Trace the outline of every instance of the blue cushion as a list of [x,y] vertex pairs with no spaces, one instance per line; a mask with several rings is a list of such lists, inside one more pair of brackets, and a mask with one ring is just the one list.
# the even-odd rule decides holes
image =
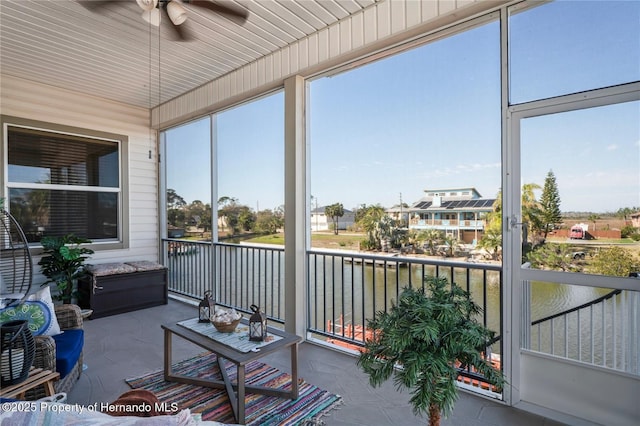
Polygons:
[[61,334],[52,337],[54,338],[56,345],[56,369],[60,374],[60,378],[64,378],[73,368],[77,362],[82,351],[84,342],[84,330],[80,329],[75,330],[66,330]]

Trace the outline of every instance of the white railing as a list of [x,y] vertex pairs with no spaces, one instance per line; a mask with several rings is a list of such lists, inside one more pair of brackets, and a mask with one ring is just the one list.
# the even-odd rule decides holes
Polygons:
[[[640,375],[640,295],[639,291],[621,290],[614,290],[601,297],[584,304],[532,322],[529,330],[524,330],[524,348],[539,352],[633,374]],[[528,296],[531,284],[525,282],[525,307],[529,302]]]

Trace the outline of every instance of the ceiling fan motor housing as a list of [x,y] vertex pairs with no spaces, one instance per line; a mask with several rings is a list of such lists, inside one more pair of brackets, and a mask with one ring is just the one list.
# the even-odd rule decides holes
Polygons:
[[144,10],[145,11],[150,11],[154,9],[157,5],[158,4],[158,0],[136,0],[136,1],[140,8]]

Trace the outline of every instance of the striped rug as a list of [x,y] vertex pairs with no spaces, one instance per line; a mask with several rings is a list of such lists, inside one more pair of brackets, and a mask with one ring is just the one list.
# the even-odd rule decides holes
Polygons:
[[[246,425],[314,425],[323,424],[319,418],[339,405],[342,398],[299,379],[299,396],[296,400],[246,393],[245,411]],[[210,420],[225,423],[236,423],[225,391],[192,385],[165,382],[162,370],[125,380],[132,389],[142,388],[154,392],[160,401],[168,404],[177,403],[180,409],[189,408],[192,413],[202,415],[202,420]],[[291,376],[259,361],[254,361],[246,365],[246,384],[266,386],[284,389],[291,389]],[[172,372],[196,377],[222,380],[217,363],[215,354],[207,353],[174,364]],[[227,368],[230,380],[235,381],[236,375],[236,367]]]

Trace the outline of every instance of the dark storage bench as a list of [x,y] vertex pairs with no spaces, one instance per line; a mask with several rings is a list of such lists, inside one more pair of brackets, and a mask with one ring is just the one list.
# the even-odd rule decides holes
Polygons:
[[137,262],[117,263],[86,265],[90,275],[78,282],[78,300],[81,308],[94,310],[89,319],[97,318],[160,305],[168,303],[167,267],[154,262],[141,261]]

